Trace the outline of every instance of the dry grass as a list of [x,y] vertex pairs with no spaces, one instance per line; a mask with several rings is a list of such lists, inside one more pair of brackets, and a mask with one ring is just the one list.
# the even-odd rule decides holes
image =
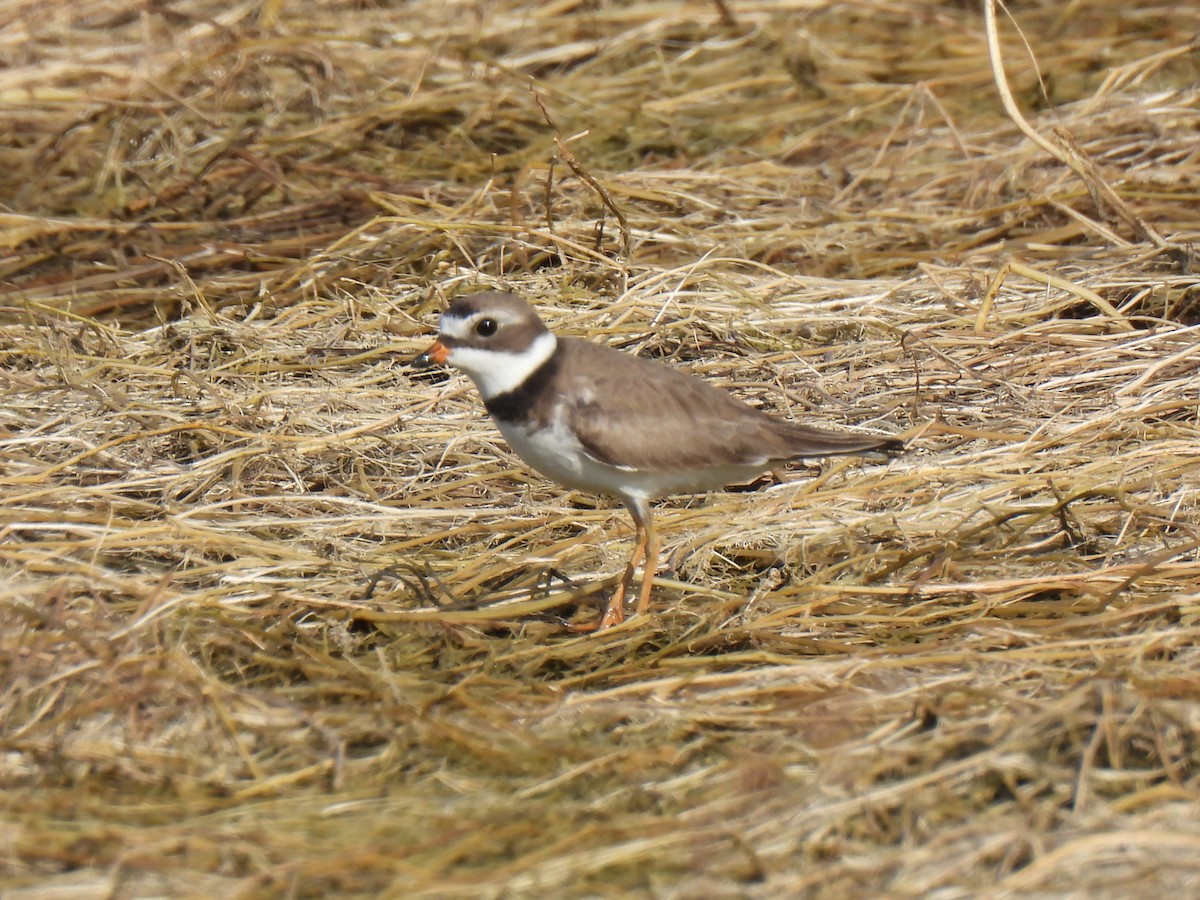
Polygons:
[[[0,149],[0,385],[0,786],[0,884],[6,897],[278,896],[1117,896],[1200,892],[1200,288],[1191,249],[1200,232],[1200,105],[1196,10],[1169,3],[1021,3],[999,29],[1014,102],[1063,158],[1032,145],[1001,107],[976,3],[758,2],[674,2],[245,3],[4,0],[0,5],[0,97],[8,138]],[[669,563],[657,581],[654,618],[598,635],[572,635],[565,622],[594,615],[630,547],[625,513],[530,475],[506,450],[462,378],[414,373],[401,362],[424,345],[447,296],[501,284],[532,296],[558,328],[685,364],[758,404],[810,421],[913,435],[912,453],[886,466],[839,460],[756,490],[664,502],[658,517]],[[557,137],[609,202],[562,160]]]

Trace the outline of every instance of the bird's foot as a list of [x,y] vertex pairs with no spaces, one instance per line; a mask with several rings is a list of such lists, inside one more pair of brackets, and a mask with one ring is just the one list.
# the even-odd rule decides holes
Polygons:
[[598,630],[604,630],[610,627],[621,624],[625,621],[624,598],[624,592],[622,591],[610,601],[598,626]]
[[625,596],[627,592],[620,587],[608,603],[600,620],[588,623],[571,624],[567,626],[570,631],[576,633],[592,633],[599,632],[623,623],[625,619]]

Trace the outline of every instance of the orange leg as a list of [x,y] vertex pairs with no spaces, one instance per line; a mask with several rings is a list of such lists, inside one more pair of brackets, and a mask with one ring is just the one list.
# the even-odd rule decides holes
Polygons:
[[619,585],[610,601],[598,626],[599,631],[625,621],[624,603],[631,590],[633,578],[638,565],[644,562],[642,579],[636,611],[639,616],[647,613],[655,573],[657,569],[659,544],[653,525],[651,509],[646,499],[639,497],[623,498],[635,525],[635,544],[632,556]]
[[652,520],[648,515],[643,529],[646,536],[645,560],[643,570],[643,576],[637,609],[637,615],[645,615],[648,610],[653,581],[658,567],[659,544]]
[[632,556],[619,584],[608,604],[598,627],[602,630],[624,622],[625,617],[624,604],[631,587],[637,565],[644,559],[647,549],[647,531],[639,519],[635,518],[635,544]]

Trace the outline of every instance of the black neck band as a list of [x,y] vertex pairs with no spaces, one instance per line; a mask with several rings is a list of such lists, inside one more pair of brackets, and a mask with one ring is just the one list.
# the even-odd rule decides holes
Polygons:
[[514,389],[484,401],[488,413],[498,421],[512,422],[524,418],[535,404],[536,400],[546,389],[560,367],[560,357],[561,347],[556,347],[553,353],[519,385]]

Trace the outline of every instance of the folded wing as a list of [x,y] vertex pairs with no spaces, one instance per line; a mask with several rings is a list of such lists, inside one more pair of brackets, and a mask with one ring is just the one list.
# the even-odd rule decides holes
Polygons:
[[639,470],[702,469],[717,466],[762,466],[801,458],[877,451],[894,452],[902,443],[892,438],[839,433],[777,419],[755,409],[699,379],[659,363],[626,355],[607,347],[580,340],[565,339],[562,352],[587,359],[572,371],[588,372],[588,382],[572,385],[575,400],[567,410],[568,422],[589,454],[608,464]]

